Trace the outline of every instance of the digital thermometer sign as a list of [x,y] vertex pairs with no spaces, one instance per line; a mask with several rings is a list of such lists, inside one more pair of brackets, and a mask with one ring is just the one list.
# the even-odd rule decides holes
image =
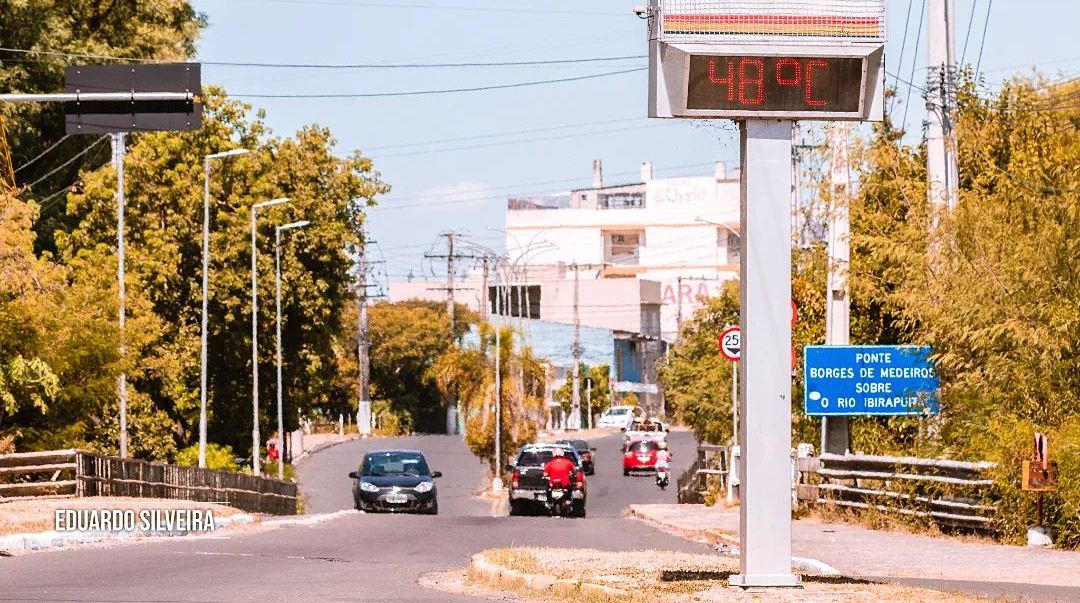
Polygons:
[[787,112],[856,113],[860,111],[863,93],[864,57],[790,56],[727,56],[693,55],[689,57],[689,68],[686,92],[686,108],[692,110],[737,111],[741,113],[768,112]]

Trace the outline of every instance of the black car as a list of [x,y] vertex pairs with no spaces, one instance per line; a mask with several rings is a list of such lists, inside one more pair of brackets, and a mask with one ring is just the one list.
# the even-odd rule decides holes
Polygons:
[[442,476],[440,471],[430,471],[423,453],[413,450],[382,450],[365,453],[360,469],[349,473],[349,477],[354,479],[353,494],[356,509],[368,512],[416,512],[434,515],[438,513],[437,490],[433,479]]
[[593,454],[596,450],[595,446],[591,448],[586,440],[577,439],[573,440],[560,440],[554,443],[574,447],[580,458],[582,471],[587,475],[593,475],[595,470]]
[[[572,446],[555,443],[551,444],[529,444],[523,447],[516,456],[514,462],[506,468],[512,473],[511,486],[508,490],[509,513],[513,516],[522,515],[529,511],[540,512],[546,510],[548,482],[544,474],[544,465],[554,456],[554,450],[558,449],[575,463],[578,468],[582,466],[580,457]],[[574,515],[578,517],[586,517],[587,484],[582,479],[582,488],[575,490],[573,504]]]

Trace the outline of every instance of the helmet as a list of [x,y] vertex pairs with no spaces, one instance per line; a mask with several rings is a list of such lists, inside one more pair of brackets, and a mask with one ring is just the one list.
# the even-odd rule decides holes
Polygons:
[[664,450],[668,448],[667,442],[663,441],[659,441],[658,444],[659,449]]

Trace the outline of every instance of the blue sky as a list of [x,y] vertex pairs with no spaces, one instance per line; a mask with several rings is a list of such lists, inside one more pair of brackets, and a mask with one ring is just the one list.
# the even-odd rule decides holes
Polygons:
[[[484,244],[499,246],[501,234],[487,229],[502,227],[507,194],[554,192],[589,184],[593,158],[602,159],[608,182],[636,180],[640,161],[652,160],[657,177],[710,174],[712,161],[737,161],[737,139],[733,123],[646,120],[646,75],[643,71],[571,82],[470,93],[367,99],[244,99],[267,111],[267,121],[278,134],[290,134],[305,124],[318,123],[332,128],[341,154],[361,148],[394,189],[371,214],[370,231],[387,263],[380,268],[394,278],[427,272],[421,256],[443,230],[453,228]],[[193,4],[210,19],[199,46],[199,60],[289,63],[400,63],[521,61],[645,55],[645,23],[632,14],[633,0],[551,0],[541,3],[482,0],[193,0]],[[204,66],[204,81],[222,84],[231,94],[369,93],[470,87],[586,76],[646,66],[642,58],[570,65],[432,69],[315,70]],[[1076,32],[1080,11],[1079,0],[975,0],[974,20],[965,58],[969,64],[977,61],[987,6],[993,3],[980,65],[990,83],[1037,66],[1052,75],[1080,72],[1080,45]],[[903,36],[909,1],[889,0],[889,42],[886,54],[887,70],[907,80],[915,60],[915,84],[925,81],[925,22],[915,56],[916,16],[923,0],[913,0],[906,42]],[[956,0],[957,56],[963,52],[973,0]],[[908,122],[916,132],[924,115],[918,90],[912,91]],[[897,121],[903,116],[903,104],[893,111]]]

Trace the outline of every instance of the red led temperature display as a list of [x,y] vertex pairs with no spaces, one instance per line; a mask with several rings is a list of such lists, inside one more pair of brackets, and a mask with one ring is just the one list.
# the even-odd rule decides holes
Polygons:
[[743,112],[824,112],[851,113],[859,111],[862,91],[863,57],[831,57],[713,56],[692,55],[690,59],[686,109],[717,110],[729,110]]

